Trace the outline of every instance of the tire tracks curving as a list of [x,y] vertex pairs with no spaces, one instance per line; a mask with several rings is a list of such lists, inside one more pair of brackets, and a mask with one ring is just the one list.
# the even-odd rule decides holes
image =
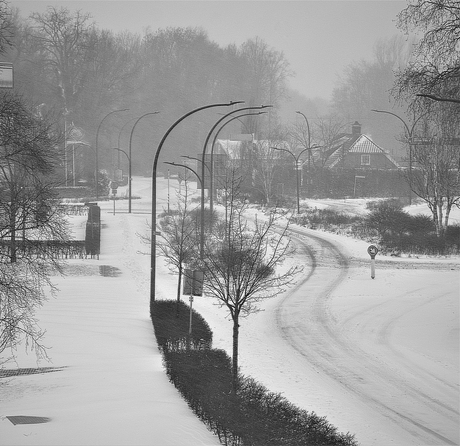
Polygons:
[[[381,358],[364,349],[349,337],[344,324],[338,324],[330,310],[328,304],[331,294],[346,277],[351,264],[346,255],[334,244],[311,231],[299,231],[291,228],[291,236],[305,255],[309,268],[308,272],[297,285],[280,303],[276,310],[276,323],[281,337],[307,361],[318,372],[328,376],[349,392],[358,397],[363,403],[395,423],[414,437],[414,444],[458,444],[458,439],[452,431],[452,426],[458,426],[458,408],[450,402],[439,401],[435,392],[432,396],[428,387],[436,377],[429,376],[422,371],[413,375],[399,373],[399,365],[410,369],[411,365],[401,353],[391,356],[401,364],[385,364],[385,356]],[[383,340],[395,324],[390,319],[380,329],[379,337]],[[400,318],[406,312],[412,309],[401,309]],[[426,413],[430,414],[429,418],[422,416]],[[412,376],[417,378],[414,382]]]

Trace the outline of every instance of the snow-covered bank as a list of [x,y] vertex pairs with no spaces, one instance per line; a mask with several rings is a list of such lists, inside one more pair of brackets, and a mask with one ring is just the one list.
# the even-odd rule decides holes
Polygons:
[[[67,263],[67,277],[54,277],[59,290],[57,297],[49,300],[37,314],[42,328],[46,329],[45,343],[49,348],[50,363],[41,360],[40,366],[62,368],[55,372],[4,378],[0,379],[0,445],[135,445],[182,446],[186,444],[211,446],[221,444],[193,414],[176,390],[168,381],[156,343],[149,315],[148,261],[146,257],[136,253],[141,248],[136,232],[145,227],[145,215],[111,214],[110,203],[102,203],[102,234],[100,259],[71,260]],[[48,417],[51,421],[44,424],[13,424],[5,417],[18,415]],[[34,354],[18,351],[17,367],[24,368],[37,366]],[[7,368],[14,368],[16,364],[8,364]]]

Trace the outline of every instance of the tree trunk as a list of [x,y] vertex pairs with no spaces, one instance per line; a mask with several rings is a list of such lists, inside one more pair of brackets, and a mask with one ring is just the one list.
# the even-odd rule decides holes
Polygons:
[[239,334],[239,323],[238,315],[233,316],[233,345],[232,368],[232,384],[233,392],[236,393],[238,386],[238,356]]
[[179,317],[179,305],[181,293],[181,285],[182,273],[183,267],[182,269],[182,264],[179,265],[178,278],[177,292],[176,305],[176,316]]

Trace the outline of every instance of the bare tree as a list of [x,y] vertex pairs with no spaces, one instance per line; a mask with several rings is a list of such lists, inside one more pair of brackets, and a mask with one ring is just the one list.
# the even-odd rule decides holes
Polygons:
[[13,351],[24,338],[27,346],[35,350],[38,356],[46,356],[46,351],[41,342],[43,333],[38,326],[34,314],[37,307],[41,306],[46,299],[45,289],[49,287],[53,291],[50,275],[53,271],[61,271],[61,265],[45,243],[37,243],[42,240],[68,240],[68,230],[65,220],[55,205],[55,183],[52,175],[59,161],[59,157],[54,148],[60,140],[53,130],[53,125],[46,120],[36,116],[25,104],[20,97],[10,93],[4,93],[0,100],[0,353],[9,348]]
[[406,69],[400,72],[394,88],[394,94],[398,97],[408,97],[420,93],[443,99],[447,98],[456,100],[460,100],[460,53],[459,49],[460,27],[460,7],[457,0],[411,0],[409,4],[398,16],[398,26],[408,33],[412,31],[421,32],[422,36],[417,45],[414,46],[411,62]]
[[7,48],[11,46],[13,38],[13,23],[12,12],[8,5],[7,0],[0,0],[0,54],[4,54]]
[[256,143],[254,148],[253,167],[253,187],[262,194],[266,205],[270,205],[275,194],[275,188],[276,184],[275,179],[277,169],[280,167],[279,163],[284,157],[280,151],[275,150],[271,147],[284,147],[285,143],[281,141],[268,141],[264,140]]
[[211,296],[228,309],[233,323],[233,345],[232,362],[233,384],[234,391],[238,386],[238,355],[240,319],[258,311],[258,302],[273,297],[283,291],[285,287],[292,283],[295,275],[300,271],[300,267],[296,266],[280,270],[280,266],[292,250],[290,240],[287,234],[289,224],[281,224],[276,212],[272,212],[266,219],[249,221],[245,215],[246,205],[239,192],[240,180],[237,173],[229,183],[230,187],[227,192],[225,219],[215,226],[216,230],[207,236],[205,242],[205,255],[201,262],[204,274],[204,283],[203,290],[205,295]]
[[160,253],[165,259],[171,271],[178,274],[177,291],[177,302],[180,302],[182,277],[185,265],[197,258],[198,248],[198,228],[197,219],[198,215],[196,209],[190,209],[188,181],[184,181],[183,192],[177,192],[177,207],[164,215],[159,223],[162,231],[162,236],[157,243]]
[[460,144],[459,125],[460,107],[455,104],[435,104],[424,122],[418,134],[421,140],[419,145],[416,137],[414,148],[412,152],[415,169],[411,175],[407,178],[412,191],[419,197],[426,202],[431,211],[438,236],[443,234],[449,222],[449,218],[452,207],[460,204]]

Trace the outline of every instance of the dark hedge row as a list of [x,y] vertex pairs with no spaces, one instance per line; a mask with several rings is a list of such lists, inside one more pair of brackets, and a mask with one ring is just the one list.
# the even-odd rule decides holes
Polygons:
[[190,316],[190,307],[181,301],[169,300],[160,300],[153,303],[151,316],[157,341],[162,351],[181,351],[189,346],[193,349],[212,348],[212,332],[209,326],[199,313],[192,309],[192,337],[189,336]]
[[[269,391],[250,377],[239,376],[239,387],[236,393],[232,391],[232,371],[231,359],[224,350],[210,349],[212,334],[206,322],[194,311],[193,315],[197,330],[203,322],[202,331],[191,344],[199,346],[199,349],[187,348],[187,343],[178,341],[187,337],[188,327],[188,320],[185,313],[189,314],[189,307],[181,302],[179,316],[176,315],[176,301],[158,301],[154,304],[152,318],[157,339],[163,353],[165,367],[170,380],[181,393],[195,414],[216,434],[223,445],[234,446],[302,446],[310,445],[354,446],[358,444],[352,435],[339,433],[325,418],[298,408],[281,395]],[[203,334],[207,340],[204,344],[197,341]],[[196,330],[194,323],[192,333]],[[202,347],[209,344],[208,348]]]

